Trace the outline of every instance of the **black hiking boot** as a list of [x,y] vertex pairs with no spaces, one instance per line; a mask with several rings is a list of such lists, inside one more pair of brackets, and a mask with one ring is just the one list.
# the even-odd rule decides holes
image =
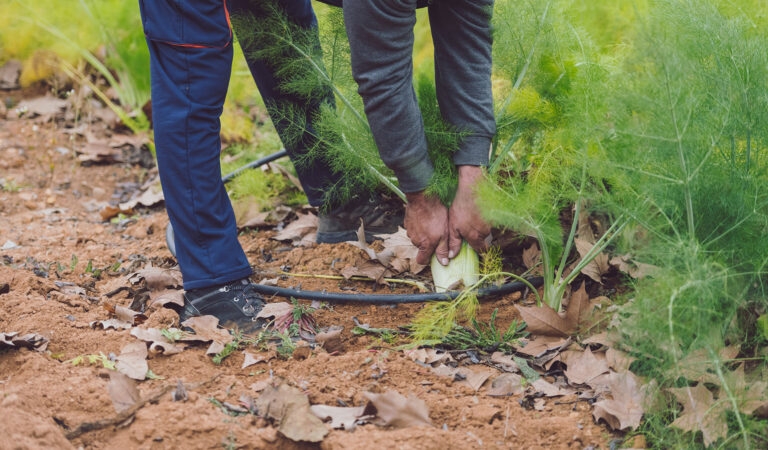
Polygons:
[[214,287],[190,290],[185,292],[184,297],[185,305],[179,313],[180,323],[195,316],[211,315],[219,318],[219,325],[230,330],[236,330],[246,334],[253,334],[263,329],[266,324],[266,319],[255,318],[265,305],[263,298],[253,289],[251,281],[247,278]]
[[317,243],[335,243],[358,240],[357,233],[362,221],[364,228],[367,242],[372,242],[378,234],[393,234],[403,225],[404,217],[404,204],[397,198],[390,198],[376,194],[362,198],[356,197],[344,205],[335,208],[325,213],[321,212],[318,217],[318,226],[316,238]]

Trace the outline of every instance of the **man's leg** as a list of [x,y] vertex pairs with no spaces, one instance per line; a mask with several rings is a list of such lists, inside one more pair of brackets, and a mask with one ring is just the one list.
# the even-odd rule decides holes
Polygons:
[[[255,2],[251,0],[230,0],[233,19],[232,25],[242,47],[248,66],[280,138],[296,169],[298,177],[311,206],[323,207],[327,200],[325,195],[341,176],[334,172],[322,156],[308,155],[316,140],[312,123],[322,104],[334,105],[334,97],[330,86],[321,86],[315,96],[307,97],[281,90],[276,72],[279,68],[277,63],[258,56],[258,52],[269,46],[279,46],[281,37],[266,36],[262,39],[253,39],[256,30],[263,32],[266,24],[275,23],[275,10],[269,7],[268,2]],[[313,48],[319,55],[320,47],[316,18],[310,0],[273,0],[273,4],[283,11],[292,24],[300,28],[301,36],[285,36],[286,40],[297,42],[304,38],[304,44]],[[287,59],[297,55],[286,54]]]
[[228,13],[222,1],[183,1],[148,0],[140,1],[142,17],[150,53],[153,116],[158,165],[168,213],[174,230],[177,256],[187,290],[211,287],[247,277],[253,272],[238,241],[234,213],[220,177],[220,117],[229,81],[232,57],[231,33],[228,22]]
[[[244,52],[249,68],[267,108],[273,123],[296,169],[299,179],[311,205],[319,208],[317,243],[334,243],[357,239],[357,233],[362,218],[369,241],[377,234],[394,233],[402,222],[402,204],[359,189],[356,197],[346,204],[339,204],[338,199],[328,197],[336,185],[341,184],[343,174],[333,170],[323,154],[312,154],[316,140],[314,123],[322,105],[335,106],[332,88],[321,83],[308,95],[301,95],[281,89],[279,72],[285,64],[295,65],[297,59],[304,59],[294,49],[278,50],[284,41],[295,43],[319,57],[321,51],[316,18],[310,0],[275,0],[255,2],[251,0],[230,0],[233,27]],[[281,23],[277,36],[268,33],[268,28],[279,22],[276,14],[285,14],[291,25],[296,26],[296,34],[289,36],[280,35],[284,30]],[[284,59],[280,62],[259,56],[265,52]]]

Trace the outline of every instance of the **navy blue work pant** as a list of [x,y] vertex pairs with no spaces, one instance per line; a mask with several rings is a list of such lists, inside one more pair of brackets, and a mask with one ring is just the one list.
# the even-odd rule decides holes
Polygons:
[[[230,13],[248,13],[250,3],[246,0],[139,0],[142,20],[150,55],[151,85],[154,133],[159,171],[169,218],[174,230],[177,257],[183,276],[185,289],[204,288],[243,278],[252,274],[251,266],[238,240],[234,213],[221,178],[220,153],[220,119],[231,73],[233,53]],[[281,94],[278,90],[273,71],[268,63],[248,57],[248,64],[266,105],[278,107],[283,102],[293,102],[306,109],[308,119],[316,106]],[[331,171],[321,162],[309,167],[296,167],[310,203],[318,207],[322,202],[323,187],[331,182]],[[316,19],[309,0],[279,0],[289,17],[304,28],[316,27]],[[293,138],[286,148],[293,160],[306,151],[306,140]],[[252,53],[244,49],[247,56]]]

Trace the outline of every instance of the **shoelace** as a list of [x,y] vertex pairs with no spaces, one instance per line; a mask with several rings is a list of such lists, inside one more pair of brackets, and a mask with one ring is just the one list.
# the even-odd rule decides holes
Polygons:
[[243,313],[249,316],[253,316],[263,307],[264,303],[263,299],[260,294],[254,290],[252,284],[242,284],[239,283],[227,286],[230,290],[239,291],[234,297],[233,300],[238,304],[241,297],[245,301],[245,305],[240,306]]

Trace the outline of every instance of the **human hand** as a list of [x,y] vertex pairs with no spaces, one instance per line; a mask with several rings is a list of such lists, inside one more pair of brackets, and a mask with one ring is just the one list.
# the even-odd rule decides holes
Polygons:
[[417,264],[428,265],[433,252],[441,264],[447,265],[449,261],[448,254],[448,211],[437,196],[426,196],[423,191],[406,194],[407,201],[404,220],[407,235],[418,249],[416,260]]
[[479,252],[485,250],[489,243],[491,235],[491,226],[484,221],[476,204],[475,186],[485,178],[484,170],[478,166],[463,165],[458,167],[458,186],[457,191],[448,213],[449,233],[448,244],[449,250],[448,257],[452,258],[459,254],[463,240],[466,240],[470,246]]

